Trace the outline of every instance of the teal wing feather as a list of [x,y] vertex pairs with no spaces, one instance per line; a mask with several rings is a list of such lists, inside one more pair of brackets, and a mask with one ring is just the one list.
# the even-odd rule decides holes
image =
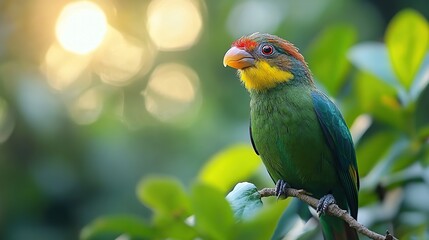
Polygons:
[[359,179],[355,151],[350,132],[339,110],[333,102],[325,95],[317,90],[313,90],[311,94],[315,111],[327,142],[335,158],[336,170],[346,195],[346,197],[350,211],[352,217],[357,218],[358,206],[358,201]]
[[249,127],[249,131],[251,143],[254,150],[257,155],[259,155],[259,153],[254,142],[252,134],[251,122],[250,121]]

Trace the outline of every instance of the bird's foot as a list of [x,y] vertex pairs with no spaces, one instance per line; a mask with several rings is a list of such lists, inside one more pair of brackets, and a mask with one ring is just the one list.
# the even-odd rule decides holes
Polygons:
[[275,193],[277,198],[278,199],[282,197],[286,198],[286,189],[291,187],[290,186],[285,180],[279,179],[276,184],[276,189]]
[[320,217],[321,214],[325,214],[326,211],[329,205],[334,204],[336,203],[335,199],[332,194],[328,194],[324,196],[319,200],[316,210]]

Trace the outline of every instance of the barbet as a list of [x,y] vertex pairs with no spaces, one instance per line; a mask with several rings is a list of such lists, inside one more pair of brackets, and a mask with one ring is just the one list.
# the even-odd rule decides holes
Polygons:
[[303,57],[294,45],[284,39],[268,34],[255,33],[243,37],[234,42],[224,57],[224,65],[237,69],[239,77],[250,94],[250,136],[255,152],[259,154],[270,175],[277,187],[277,194],[283,194],[285,186],[303,190],[320,200],[317,211],[322,213],[320,219],[325,239],[358,239],[357,232],[341,219],[323,214],[329,204],[336,203],[343,209],[347,209],[353,218],[357,219],[358,209],[359,178],[354,147],[349,130],[338,108],[327,96],[316,88],[310,71]]

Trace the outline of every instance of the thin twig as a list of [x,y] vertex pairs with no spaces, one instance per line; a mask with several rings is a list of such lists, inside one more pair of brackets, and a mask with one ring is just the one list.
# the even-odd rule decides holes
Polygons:
[[[395,240],[399,240],[387,232],[386,231],[386,236],[381,235],[370,230],[366,227],[358,222],[352,217],[347,213],[347,211],[340,208],[336,204],[332,204],[327,207],[326,213],[328,214],[340,218],[349,224],[353,228],[357,230],[360,233],[372,239],[377,240],[388,240],[390,239]],[[286,188],[285,193],[287,197],[295,197],[305,202],[314,208],[316,208],[318,204],[319,200],[308,195],[303,190],[299,190],[291,188]],[[276,196],[275,188],[264,188],[259,191],[262,197]]]

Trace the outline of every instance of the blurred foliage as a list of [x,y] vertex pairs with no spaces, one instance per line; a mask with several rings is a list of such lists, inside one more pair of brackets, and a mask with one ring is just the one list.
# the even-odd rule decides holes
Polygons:
[[[199,173],[199,179],[203,182],[216,187],[223,192],[225,192],[229,190],[238,182],[246,180],[249,175],[259,168],[261,162],[251,146],[247,145],[234,145],[216,155],[211,159],[209,161]],[[222,173],[222,178],[219,178],[219,173]],[[236,160],[241,159],[243,160]]]
[[[185,193],[182,188],[177,186],[177,180],[157,177],[144,179],[140,184],[138,190],[143,192],[142,203],[150,207],[155,211],[151,223],[145,223],[132,217],[127,218],[117,217],[105,217],[97,220],[84,228],[81,235],[81,239],[97,239],[108,233],[125,234],[126,238],[149,239],[164,239],[168,238],[183,239],[194,239],[198,237],[204,239],[269,239],[272,234],[283,209],[287,206],[289,201],[282,201],[277,204],[273,204],[263,209],[261,203],[260,196],[255,185],[248,183],[242,183],[229,194],[227,202],[223,193],[212,186],[202,183],[194,183],[190,193]],[[140,221],[141,229],[134,228]],[[192,210],[192,215],[188,214],[190,205]],[[174,199],[177,193],[179,199]],[[234,204],[232,210],[229,204]]]
[[[299,47],[306,58],[319,86],[332,96],[341,109],[354,137],[361,179],[359,222],[380,233],[387,229],[401,239],[429,239],[429,110],[429,26],[429,3],[424,0],[400,1],[309,0],[271,1],[242,0],[238,1],[171,0],[169,4],[155,4],[161,0],[142,1],[126,0],[93,1],[104,11],[108,24],[105,40],[92,52],[84,55],[64,50],[55,32],[56,22],[63,8],[69,1],[28,0],[23,2],[0,1],[0,239],[133,239],[267,239],[286,235],[286,239],[321,239],[317,219],[307,214],[305,207],[289,200],[263,199],[263,205],[255,189],[274,185],[251,148],[248,133],[248,95],[234,75],[234,70],[222,68],[221,59],[234,38],[256,31],[274,33],[289,40]],[[184,21],[170,20],[174,14]],[[175,6],[162,11],[159,6]]]
[[322,82],[329,94],[336,97],[340,89],[346,79],[345,76],[350,68],[350,64],[346,57],[347,52],[351,46],[356,42],[356,33],[354,28],[350,26],[335,26],[326,28],[321,34],[309,48],[307,56],[309,60],[309,65],[313,74],[316,76],[318,81]]
[[392,65],[398,79],[405,88],[409,89],[422,62],[427,52],[427,43],[429,40],[429,32],[426,20],[414,10],[404,10],[397,15],[392,21],[387,30],[385,39]]

